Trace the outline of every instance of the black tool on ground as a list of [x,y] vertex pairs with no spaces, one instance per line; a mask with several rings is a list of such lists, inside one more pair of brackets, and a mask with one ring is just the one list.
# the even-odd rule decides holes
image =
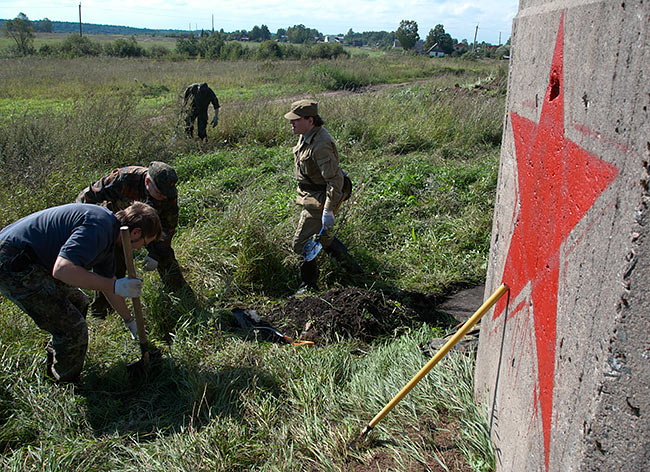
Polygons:
[[[158,350],[150,350],[147,341],[147,335],[144,323],[144,319],[141,301],[139,297],[132,298],[133,308],[136,320],[139,341],[142,359],[127,365],[127,371],[130,378],[136,379],[147,375],[147,366],[153,360],[161,358],[161,352]],[[121,226],[120,232],[127,270],[128,277],[132,278],[136,278],[137,276],[133,259],[133,254],[130,239],[129,230],[127,226]]]
[[270,340],[283,342],[295,346],[313,346],[315,342],[309,341],[296,340],[288,336],[283,334],[263,321],[261,319],[254,310],[237,308],[232,310],[233,315],[243,329],[255,331],[264,331],[271,334],[271,339]]

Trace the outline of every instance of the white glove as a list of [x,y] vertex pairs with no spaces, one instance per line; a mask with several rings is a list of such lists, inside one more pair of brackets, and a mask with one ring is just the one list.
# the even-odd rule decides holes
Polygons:
[[146,271],[153,271],[157,269],[159,264],[157,260],[149,256],[146,256],[143,262],[143,269]]
[[125,277],[120,279],[116,279],[114,282],[114,293],[125,298],[128,297],[134,298],[135,297],[140,297],[142,294],[142,280],[137,278],[131,278]]
[[324,210],[322,216],[322,226],[327,230],[331,229],[334,225],[335,221],[334,213],[330,210]]
[[131,336],[133,340],[137,339],[137,325],[135,317],[131,317],[130,320],[124,322],[126,327],[127,327],[130,332]]

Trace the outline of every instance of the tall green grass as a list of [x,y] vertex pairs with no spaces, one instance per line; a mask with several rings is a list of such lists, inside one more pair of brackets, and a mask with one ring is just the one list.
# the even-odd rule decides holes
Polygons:
[[[152,370],[146,382],[130,384],[125,377],[123,363],[138,357],[134,349],[128,349],[113,320],[103,324],[91,323],[92,338],[84,383],[77,388],[52,385],[38,378],[39,362],[24,362],[35,358],[36,352],[21,352],[18,342],[6,344],[0,369],[0,416],[4,421],[0,438],[2,470],[10,471],[50,470],[147,471],[344,470],[352,464],[369,462],[380,446],[392,471],[412,462],[432,462],[445,453],[436,445],[436,436],[447,434],[441,416],[451,415],[472,426],[484,424],[481,408],[471,406],[472,358],[462,354],[451,354],[413,389],[353,452],[345,446],[427,361],[417,347],[434,333],[429,328],[410,332],[361,356],[357,345],[348,343],[305,349],[244,341],[221,333],[215,326],[204,325],[200,339],[194,331],[177,330],[172,352]],[[484,429],[472,427],[467,437],[456,437],[455,446],[464,448],[475,470],[490,471],[494,465]],[[24,326],[19,334],[40,336],[32,326]],[[115,364],[116,355],[123,359]]]
[[[157,344],[170,343],[161,367],[146,384],[129,384],[123,364],[138,359],[139,353],[114,316],[103,322],[91,319],[91,346],[80,387],[53,386],[42,379],[44,334],[13,304],[0,298],[0,462],[2,470],[174,471],[195,470],[344,470],[353,460],[367,463],[380,448],[391,463],[446,460],[426,431],[442,416],[452,415],[464,426],[462,450],[476,471],[493,470],[493,457],[482,413],[471,399],[472,359],[456,356],[444,362],[377,427],[375,439],[351,456],[344,446],[426,361],[417,346],[439,333],[428,325],[366,347],[347,341],[305,350],[240,339],[229,311],[234,305],[263,309],[284,302],[297,288],[298,257],[288,248],[297,218],[291,149],[296,139],[282,115],[295,98],[316,97],[327,127],[339,145],[342,166],[354,180],[354,194],[337,215],[336,232],[367,272],[364,278],[349,279],[332,260],[322,260],[321,284],[324,290],[350,284],[374,289],[416,291],[434,295],[484,280],[489,245],[504,100],[499,65],[408,57],[322,62],[165,63],[100,58],[56,61],[40,59],[2,60],[8,80],[0,82],[3,113],[0,126],[0,227],[41,208],[71,202],[80,190],[115,167],[161,160],[172,163],[179,173],[180,226],[173,245],[186,277],[200,298],[199,307],[163,291],[158,277],[146,273],[144,299],[151,337]],[[209,128],[207,144],[184,136],[179,111],[180,92],[187,83],[202,79],[214,86],[222,104],[218,129]],[[370,93],[328,92],[327,80],[338,81],[337,89],[354,88],[343,83],[385,84]],[[478,80],[491,87],[489,94],[474,87]]]

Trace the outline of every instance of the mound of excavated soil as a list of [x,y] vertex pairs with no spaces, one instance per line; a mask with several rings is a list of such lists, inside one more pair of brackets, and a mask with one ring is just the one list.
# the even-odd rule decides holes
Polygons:
[[[367,343],[385,336],[392,336],[398,330],[419,325],[424,322],[446,329],[451,328],[466,320],[482,303],[483,286],[459,292],[451,297],[435,297],[414,292],[397,291],[391,293],[354,287],[336,289],[317,295],[308,295],[289,298],[285,305],[277,306],[265,312],[237,309],[233,313],[243,327],[251,331],[253,325],[273,328],[282,334],[291,338],[320,343],[326,343],[339,339],[355,339]],[[257,338],[278,342],[282,342],[281,338],[268,329],[253,329]],[[242,323],[241,315],[245,313],[254,317],[246,323]]]
[[337,338],[353,338],[368,342],[384,335],[393,333],[398,328],[412,325],[420,317],[416,311],[397,302],[386,298],[380,292],[354,288],[331,290],[318,296],[305,296],[291,298],[284,306],[278,307],[265,314],[261,314],[262,319],[290,337],[319,342],[326,342]]

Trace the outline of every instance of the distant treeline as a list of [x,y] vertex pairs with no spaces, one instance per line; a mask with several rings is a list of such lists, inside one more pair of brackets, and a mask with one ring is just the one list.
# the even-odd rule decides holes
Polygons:
[[[210,59],[237,59],[332,58],[348,55],[343,46],[366,46],[383,49],[394,48],[398,42],[403,49],[425,54],[476,57],[509,57],[509,44],[499,47],[485,43],[475,44],[471,49],[466,39],[460,43],[445,32],[444,26],[440,24],[430,30],[425,41],[420,39],[416,22],[403,20],[395,32],[380,31],[356,33],[351,29],[344,35],[324,35],[317,30],[300,24],[285,28],[279,28],[275,34],[271,33],[266,25],[254,26],[250,31],[240,30],[232,32],[203,30],[195,32],[179,30],[163,30],[109,25],[83,24],[79,35],[79,23],[54,21],[47,19],[32,21],[21,12],[14,20],[0,20],[0,29],[13,38],[17,45],[7,49],[7,55],[22,55],[39,54],[45,56],[71,57],[102,54],[123,57],[134,57],[143,56],[176,58],[199,57]],[[177,39],[174,51],[161,45],[146,49],[140,46],[135,37],[139,35],[158,35]],[[69,35],[62,44],[45,44],[37,51],[33,46],[34,32],[46,32],[63,33]],[[102,34],[128,35],[131,39],[120,39],[108,44],[94,41],[88,37]],[[255,47],[248,47],[245,43],[255,43]]]
[[186,38],[177,38],[174,50],[159,45],[155,45],[149,48],[145,48],[139,44],[134,36],[128,39],[123,39],[102,43],[92,40],[87,36],[80,36],[76,34],[70,34],[59,44],[44,44],[37,50],[32,48],[32,54],[68,58],[86,56],[98,56],[102,55],[120,57],[152,57],[160,59],[181,60],[193,57],[226,60],[251,59],[269,60],[276,59],[330,59],[349,56],[341,44],[323,43],[298,45],[286,43],[279,43],[271,40],[265,41],[254,47],[249,47],[237,41],[225,41],[218,32],[208,36],[197,37],[191,34]]
[[[313,43],[325,40],[327,38],[332,42],[339,42],[347,45],[360,46],[368,45],[376,47],[392,47],[395,37],[395,32],[378,31],[374,32],[354,33],[350,29],[346,35],[325,35],[317,30],[300,24],[284,28],[280,28],[274,33],[270,32],[266,25],[254,26],[250,31],[238,30],[231,32],[226,32],[222,29],[218,32],[224,40],[238,40],[260,42],[273,39],[280,42],[303,43]],[[81,24],[82,34],[110,34],[132,36],[144,35],[187,38],[191,34],[198,36],[209,36],[212,32],[208,30],[191,31],[185,30],[138,28],[133,27],[85,23]],[[52,21],[46,18],[42,20],[30,20],[35,32],[48,32],[70,34],[79,34],[79,23],[72,22]],[[9,20],[0,19],[0,30],[4,23]]]
[[[82,33],[93,34],[107,34],[132,35],[155,35],[164,36],[188,33],[187,31],[175,30],[167,30],[140,28],[121,26],[82,23]],[[72,33],[79,33],[79,22],[73,22],[53,21],[46,19],[42,20],[34,20],[32,23],[36,32]],[[0,19],[0,29],[2,27],[6,19]]]

